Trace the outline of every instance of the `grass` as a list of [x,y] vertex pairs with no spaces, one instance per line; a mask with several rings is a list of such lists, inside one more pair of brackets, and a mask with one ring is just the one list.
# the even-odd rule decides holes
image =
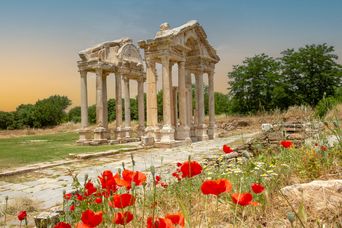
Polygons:
[[67,158],[69,153],[75,153],[96,152],[103,151],[125,147],[130,147],[127,145],[111,145],[89,146],[80,146],[75,143],[78,138],[78,134],[73,132],[66,133],[59,133],[43,135],[28,136],[0,139],[0,170],[4,170],[8,168],[16,167],[35,163],[58,160]]

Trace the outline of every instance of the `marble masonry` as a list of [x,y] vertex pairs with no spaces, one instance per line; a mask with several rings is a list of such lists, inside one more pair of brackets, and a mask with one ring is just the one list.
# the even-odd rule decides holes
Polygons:
[[[186,143],[211,139],[215,138],[215,127],[214,76],[215,65],[220,60],[214,48],[209,44],[205,31],[199,23],[193,20],[179,27],[171,28],[168,23],[163,23],[153,39],[139,41],[138,45],[144,52],[144,62],[138,49],[128,37],[117,40],[105,42],[80,52],[78,66],[81,77],[81,127],[79,131],[80,137],[78,142],[82,144],[119,143],[135,140],[132,136],[130,105],[130,85],[129,80],[137,80],[139,124],[138,129],[139,140],[146,146],[171,147]],[[96,126],[93,130],[89,128],[88,120],[87,72],[92,72],[96,74]],[[115,128],[111,131],[108,127],[107,86],[107,77],[111,74],[115,75],[115,87],[116,113]],[[157,80],[162,80],[163,102],[162,122],[158,122],[157,97]],[[207,126],[204,121],[205,116],[204,107],[204,77],[207,77],[209,101],[209,121]],[[125,115],[123,124],[122,107],[122,89],[124,93],[124,107]],[[177,77],[173,77],[172,65],[177,65],[178,71]],[[144,82],[146,89],[146,124],[145,121],[144,91]],[[161,75],[159,77],[157,67],[159,63],[161,68]],[[174,86],[173,79],[177,79],[177,86]],[[192,95],[194,81],[195,96]]]

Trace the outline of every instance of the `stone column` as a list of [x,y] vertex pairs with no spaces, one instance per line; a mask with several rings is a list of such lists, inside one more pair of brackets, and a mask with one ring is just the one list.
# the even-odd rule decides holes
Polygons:
[[131,125],[131,121],[130,102],[130,93],[129,80],[127,76],[125,76],[124,79],[124,99],[125,117],[125,129],[126,133],[125,137],[128,138],[130,138]]
[[103,74],[102,77],[102,83],[103,89],[102,87],[103,97],[103,126],[108,132],[108,109],[107,92],[107,75],[109,74]]
[[214,72],[212,71],[208,73],[208,87],[209,105],[209,120],[208,135],[209,139],[214,139],[215,135],[216,126],[215,125],[215,108],[214,89]]
[[182,61],[178,63],[178,78],[179,98],[179,113],[180,125],[178,129],[177,130],[177,138],[181,139],[182,140],[190,140],[190,129],[188,125],[187,118],[188,118],[187,114],[186,99],[186,80],[185,67],[185,63],[186,62]]
[[[148,60],[147,58],[146,63],[146,73],[147,95],[147,126],[145,130],[146,132],[146,137],[151,138],[155,139],[155,131],[158,127],[158,120],[157,99],[157,92],[155,62],[152,60]],[[153,140],[148,139],[148,141],[144,142],[148,144],[152,143],[153,145]]]
[[94,131],[94,141],[98,143],[101,143],[107,141],[106,136],[106,129],[104,123],[104,95],[103,89],[104,89],[103,81],[104,83],[103,76],[103,70],[99,67],[96,71],[96,122],[97,126]]
[[174,128],[175,126],[176,128],[177,118],[174,111],[172,110],[175,110],[175,105],[176,107],[177,103],[175,103],[174,96],[174,92],[172,84],[172,67],[173,65],[170,61],[169,70],[169,79],[170,89],[171,87],[170,91],[170,95],[171,101],[170,100],[171,116],[171,124]]
[[198,91],[197,90],[198,102],[197,109],[198,107],[197,114],[198,112],[198,117],[197,122],[198,120],[197,129],[197,134],[198,140],[202,141],[208,139],[207,131],[207,127],[204,123],[205,112],[204,111],[204,92],[203,77],[203,73],[201,73],[196,76],[196,83]]
[[190,134],[191,138],[196,138],[194,125],[193,120],[193,104],[192,87],[192,76],[190,71],[186,70],[186,74],[187,92],[187,114],[188,116],[187,121],[188,125],[190,128]]
[[139,79],[138,82],[138,90],[137,88],[138,94],[138,113],[139,123],[139,127],[138,132],[139,130],[139,134],[140,138],[143,134],[145,125],[144,123],[145,121],[144,102],[144,92],[143,83],[144,83],[143,79]]
[[177,126],[178,118],[178,105],[177,107],[178,99],[178,88],[176,87],[171,87],[172,91],[171,96],[171,100],[173,105],[171,107],[171,111],[173,118],[171,122],[172,122],[172,126],[175,127]]
[[87,85],[87,72],[85,71],[80,71],[81,79],[81,129],[78,130],[79,134],[79,139],[77,142],[82,144],[88,142],[90,139],[90,132],[88,128],[88,104]]
[[117,140],[121,140],[122,136],[122,86],[121,73],[120,75],[119,73],[115,75],[115,84],[116,90],[115,88],[116,102],[116,138]]
[[169,57],[164,55],[161,59],[162,63],[162,73],[163,93],[163,127],[161,130],[161,138],[160,143],[170,144],[175,141],[174,140],[174,129],[172,128],[171,121],[171,106],[170,100],[171,102],[170,92],[171,86],[169,76],[170,78],[169,71]]

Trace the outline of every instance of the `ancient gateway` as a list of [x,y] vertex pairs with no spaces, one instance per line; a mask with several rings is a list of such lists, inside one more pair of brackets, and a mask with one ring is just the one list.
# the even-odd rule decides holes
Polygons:
[[[144,50],[144,62],[138,49],[128,37],[117,40],[102,43],[79,53],[81,60],[78,61],[78,66],[81,77],[81,127],[79,131],[80,137],[77,143],[84,144],[119,143],[140,140],[144,146],[170,147],[194,141],[200,141],[215,138],[214,76],[215,65],[220,60],[215,50],[209,43],[205,32],[200,24],[196,21],[191,21],[179,27],[171,29],[167,23],[163,23],[154,38],[138,42],[139,47]],[[90,129],[88,123],[87,72],[92,72],[96,74],[96,129]],[[108,129],[107,78],[111,74],[115,74],[115,86],[116,114],[115,129]],[[137,137],[132,135],[130,106],[130,80],[137,80],[139,125]],[[163,102],[163,119],[161,123],[158,122],[157,103],[157,79],[162,80]],[[208,127],[204,121],[205,117],[204,106],[204,76],[208,76],[209,112],[209,122]],[[178,86],[173,86],[172,67],[176,63],[178,67]],[[146,83],[146,123],[145,122],[144,83]],[[122,111],[122,89],[124,93],[124,125]],[[161,64],[161,78],[157,72],[157,64]],[[195,93],[193,106],[193,79],[195,79]]]

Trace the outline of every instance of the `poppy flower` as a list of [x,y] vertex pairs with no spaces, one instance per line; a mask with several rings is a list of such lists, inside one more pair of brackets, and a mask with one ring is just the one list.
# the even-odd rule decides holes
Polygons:
[[73,204],[69,207],[69,211],[74,211],[75,209],[75,205]]
[[223,152],[227,154],[233,152],[233,149],[227,145],[225,145],[227,144],[223,145]]
[[255,207],[259,206],[261,204],[258,202],[253,201],[249,203],[251,204],[250,205],[254,206]]
[[173,172],[172,175],[173,177],[177,178],[178,181],[182,180],[181,179],[180,174],[176,171],[177,172]]
[[252,189],[254,193],[258,194],[264,191],[264,189],[265,189],[263,185],[258,183],[253,183],[251,186]]
[[128,170],[125,169],[122,173],[122,179],[117,173],[114,177],[115,181],[116,181],[117,185],[127,187],[125,188],[130,189],[131,187],[131,183],[134,182],[136,186],[139,186],[146,182],[147,177],[146,176],[144,173],[138,171],[134,171]]
[[91,195],[97,191],[96,187],[94,185],[90,180],[85,186],[85,190],[86,190],[85,192],[85,196],[87,196]]
[[70,193],[66,193],[68,194],[64,194],[64,199],[66,200],[70,200],[72,196],[72,194]]
[[327,151],[328,147],[327,149],[327,146],[323,145],[319,148],[323,151]]
[[161,178],[158,174],[155,178],[155,181],[156,185],[160,182]]
[[231,195],[231,196],[233,203],[238,204],[242,206],[246,206],[250,204],[253,198],[252,194],[248,193],[235,193]]
[[113,220],[113,223],[123,225],[125,225],[132,221],[134,216],[133,215],[130,211],[125,211],[127,212],[121,213],[121,212],[116,214]]
[[93,212],[92,210],[88,209],[82,213],[81,219],[82,223],[76,227],[95,227],[99,225],[102,221],[102,211],[98,212]]
[[61,222],[57,223],[54,227],[55,228],[71,228],[71,225],[67,223]]
[[128,193],[123,193],[125,194],[118,194],[114,195],[113,200],[113,202],[110,201],[109,204],[111,207],[118,208],[125,208],[125,207],[133,205],[135,202],[135,197]]
[[27,215],[26,211],[24,210],[22,211],[20,211],[17,216],[19,221],[21,221],[25,219],[26,219]]
[[180,168],[180,170],[182,173],[182,178],[188,177],[192,177],[198,175],[202,173],[202,167],[198,162],[194,161],[190,161],[190,164],[189,161],[185,161]]
[[168,186],[168,184],[164,182],[161,182],[160,184],[163,188],[167,188]]
[[222,193],[231,191],[232,189],[232,185],[228,180],[224,179],[219,179],[217,180],[207,180],[202,183],[201,188],[202,193],[206,195],[210,194],[218,196],[219,195]]
[[285,148],[289,148],[293,146],[293,143],[291,141],[287,140],[284,140],[280,142],[281,146]]
[[81,194],[77,193],[74,195],[76,195],[76,199],[79,201],[83,201],[84,199],[84,198]]
[[113,174],[110,170],[105,170],[100,177],[99,175],[98,178],[100,181],[102,189],[104,189],[108,192],[112,192],[110,191],[116,192],[117,188],[115,180]]
[[173,214],[168,214],[164,217],[167,219],[170,219],[174,225],[178,225],[182,227],[184,227],[185,222],[184,217],[181,213],[177,213]]
[[147,228],[173,228],[175,227],[170,219],[166,218],[156,218],[154,222],[152,219],[152,217],[148,217],[147,222]]
[[102,198],[101,197],[97,197],[95,200],[95,201],[97,204],[101,204],[102,202]]

